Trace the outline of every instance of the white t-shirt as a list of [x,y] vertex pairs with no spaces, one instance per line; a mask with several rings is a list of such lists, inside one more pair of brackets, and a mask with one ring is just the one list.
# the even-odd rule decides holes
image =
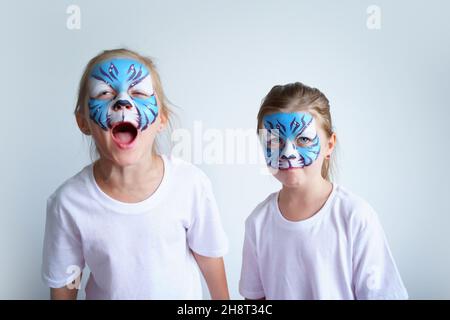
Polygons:
[[163,156],[164,166],[164,176],[157,190],[146,200],[136,203],[124,203],[111,198],[98,187],[93,176],[93,164],[89,165],[57,189],[48,200],[42,271],[44,282],[50,287],[56,288],[64,286],[74,278],[73,274],[77,267],[83,269],[85,265],[89,266],[91,273],[86,286],[86,299],[202,299],[202,293],[199,269],[190,249],[201,255],[211,257],[222,257],[228,249],[228,241],[222,228],[218,210],[209,179],[200,169],[180,159]]
[[278,206],[278,192],[272,194],[256,207],[246,221],[241,276],[239,288],[242,296],[251,299],[265,298],[272,299],[407,299],[408,296],[390,251],[382,228],[375,212],[371,206],[363,200],[335,183],[332,192],[323,207],[309,219],[294,222],[283,217]]

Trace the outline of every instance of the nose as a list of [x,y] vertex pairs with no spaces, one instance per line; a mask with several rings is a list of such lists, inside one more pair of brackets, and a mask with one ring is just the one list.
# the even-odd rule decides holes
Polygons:
[[123,109],[128,109],[128,110],[132,108],[132,104],[127,100],[118,100],[114,105],[112,109],[115,111],[119,111]]
[[287,156],[283,154],[281,157],[281,159],[291,160],[296,158],[294,154],[291,154]]
[[285,147],[282,152],[280,158],[285,160],[289,160],[296,159],[296,155],[295,154],[296,150],[295,147],[292,142],[288,140],[286,143]]

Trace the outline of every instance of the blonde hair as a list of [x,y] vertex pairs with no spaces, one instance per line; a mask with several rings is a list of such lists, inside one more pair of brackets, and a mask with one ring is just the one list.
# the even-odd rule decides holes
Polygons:
[[[78,95],[76,104],[74,114],[80,113],[84,116],[89,97],[88,86],[88,81],[93,68],[97,64],[105,60],[113,58],[131,58],[144,64],[150,71],[153,87],[155,91],[159,110],[159,112],[167,121],[167,127],[168,141],[166,141],[166,146],[170,147],[171,142],[170,137],[170,133],[173,128],[173,123],[175,115],[167,98],[164,93],[159,74],[151,58],[143,56],[134,51],[124,48],[118,48],[120,49],[106,50],[91,59],[86,66],[79,83]],[[161,151],[164,143],[157,138],[153,151]],[[96,150],[96,156],[98,156],[98,152]]]
[[[264,116],[271,113],[282,112],[291,112],[306,111],[311,113],[318,121],[329,139],[334,132],[333,128],[329,102],[325,95],[318,89],[310,87],[299,82],[282,85],[277,85],[272,88],[262,101],[257,117],[257,129],[262,128],[262,121]],[[321,170],[321,174],[323,178],[329,181],[334,177],[335,171],[335,156],[334,154],[328,159],[324,159]]]

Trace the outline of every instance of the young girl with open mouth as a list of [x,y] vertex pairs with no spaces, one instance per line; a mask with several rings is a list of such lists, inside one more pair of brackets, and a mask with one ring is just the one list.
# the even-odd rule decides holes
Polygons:
[[201,270],[213,299],[225,299],[229,298],[222,256],[226,253],[228,245],[221,223],[210,181],[204,173],[194,166],[179,159],[156,153],[155,139],[168,123],[170,111],[162,89],[159,77],[152,60],[126,49],[104,51],[89,62],[80,81],[79,95],[75,113],[78,126],[83,133],[92,137],[99,155],[98,159],[62,184],[48,199],[43,258],[43,279],[51,289],[51,298],[56,299],[75,299],[82,270],[87,265],[91,272],[85,289],[87,299],[202,299],[201,281],[197,266]]

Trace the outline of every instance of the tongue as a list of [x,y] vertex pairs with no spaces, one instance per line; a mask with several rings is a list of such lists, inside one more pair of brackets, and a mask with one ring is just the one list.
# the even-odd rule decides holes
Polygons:
[[130,132],[124,131],[122,132],[117,132],[115,135],[116,138],[122,143],[128,144],[129,143],[133,140],[133,136]]

